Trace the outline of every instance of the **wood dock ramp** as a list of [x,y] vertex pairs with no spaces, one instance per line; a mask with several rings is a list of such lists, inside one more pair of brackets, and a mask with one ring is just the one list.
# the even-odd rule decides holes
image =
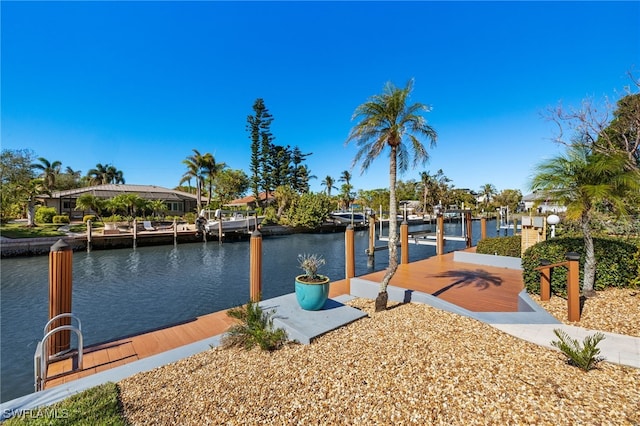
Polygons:
[[[471,311],[480,312],[516,312],[518,308],[518,294],[523,288],[522,272],[517,270],[458,262],[453,261],[453,252],[404,265],[400,265],[389,285],[430,294]],[[50,364],[45,388],[49,388],[173,349],[224,333],[234,321],[226,315],[226,311],[220,311],[177,324],[160,328],[149,332],[91,346],[85,348],[83,371],[72,371],[75,358],[61,360]],[[330,292],[330,298],[349,293],[349,284],[347,280],[332,281]],[[381,282],[385,270],[357,277],[365,280],[377,282]]]

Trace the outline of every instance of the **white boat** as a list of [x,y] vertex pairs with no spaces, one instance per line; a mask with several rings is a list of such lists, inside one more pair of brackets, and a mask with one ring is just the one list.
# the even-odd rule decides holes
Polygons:
[[364,214],[360,213],[350,212],[336,211],[329,214],[330,218],[336,223],[346,224],[363,225],[367,224],[367,219]]
[[263,216],[258,217],[235,211],[223,211],[219,209],[212,211],[203,209],[200,214],[201,217],[205,219],[204,228],[207,233],[217,233],[220,228],[220,222],[223,232],[238,231],[245,231],[249,232],[255,230],[258,225],[260,225],[264,218]]

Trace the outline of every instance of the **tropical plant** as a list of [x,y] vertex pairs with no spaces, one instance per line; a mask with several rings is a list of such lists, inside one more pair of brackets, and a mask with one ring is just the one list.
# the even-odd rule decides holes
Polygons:
[[320,255],[316,254],[299,254],[298,257],[299,267],[304,271],[304,275],[302,276],[302,280],[306,282],[323,281],[323,280],[319,278],[318,271],[320,267],[326,264],[326,260]]
[[35,163],[31,165],[31,168],[42,171],[38,177],[42,178],[44,186],[47,190],[51,191],[55,189],[56,178],[60,173],[61,168],[62,164],[60,161],[55,161],[51,162],[43,157],[39,157],[38,160],[41,163]]
[[76,205],[75,210],[81,210],[85,211],[89,210],[95,212],[98,217],[100,217],[105,206],[105,200],[102,199],[90,193],[86,193],[79,196],[76,200]]
[[53,207],[49,207],[41,206],[35,210],[35,222],[37,223],[46,224],[53,223],[53,219],[57,214],[57,210]]
[[189,181],[189,186],[192,178],[196,181],[197,212],[200,212],[202,208],[202,191],[204,183],[203,160],[203,155],[196,149],[192,149],[193,153],[181,162],[187,166],[187,172],[185,172],[179,184]]
[[325,186],[326,192],[329,197],[331,197],[331,190],[333,189],[337,189],[334,185],[334,181],[332,177],[328,175],[327,175],[323,181],[321,183],[322,186]]
[[274,329],[273,322],[273,312],[264,312],[257,302],[249,301],[246,305],[239,307],[230,309],[226,314],[230,317],[238,320],[241,322],[231,327],[223,337],[221,343],[224,348],[235,347],[241,347],[247,350],[251,349],[257,345],[263,350],[271,351],[276,350],[283,346],[287,341],[287,333],[281,328]]
[[484,204],[486,208],[491,202],[493,197],[497,192],[495,186],[492,184],[488,183],[483,185],[480,189],[479,195],[483,197],[483,204]]
[[579,219],[584,238],[585,258],[582,292],[586,297],[595,295],[594,287],[596,264],[591,226],[592,217],[597,207],[603,208],[622,215],[626,214],[625,196],[632,191],[637,191],[640,187],[640,178],[637,170],[626,169],[628,158],[625,153],[594,153],[586,145],[578,144],[568,147],[565,155],[557,156],[538,165],[531,184],[531,190],[540,190],[550,193],[559,202],[567,207],[567,217],[571,219]]
[[87,171],[87,178],[92,185],[119,184],[124,184],[125,182],[124,175],[122,171],[117,169],[115,166],[107,164],[105,165],[98,163],[95,168],[93,168]]
[[210,153],[206,153],[202,156],[201,163],[201,167],[204,173],[204,179],[208,186],[208,204],[210,207],[212,200],[213,190],[216,180],[216,176],[226,167],[226,163],[216,162],[214,156]]
[[568,359],[568,363],[586,371],[593,369],[597,364],[606,358],[599,356],[600,350],[597,346],[605,337],[603,333],[598,332],[593,335],[585,337],[582,344],[576,339],[571,338],[567,333],[560,329],[554,329],[554,333],[559,340],[550,342],[552,346],[556,347],[566,355]]
[[50,194],[50,193],[45,186],[43,179],[30,179],[29,181],[19,184],[16,189],[20,200],[26,208],[27,214],[27,226],[32,227],[36,226],[35,221],[35,209],[37,201],[37,197],[40,195]]
[[300,227],[310,229],[315,229],[321,226],[323,222],[328,216],[331,210],[331,201],[326,194],[320,193],[312,193],[310,192],[293,199],[287,215],[287,224],[296,227]]
[[[397,171],[403,172],[407,170],[411,155],[406,143],[403,144],[403,139],[407,139],[413,155],[415,165],[426,162],[428,154],[418,136],[431,140],[431,146],[435,145],[437,137],[436,131],[429,125],[421,113],[430,111],[429,107],[421,103],[408,105],[408,99],[413,87],[413,80],[410,80],[404,89],[397,88],[390,82],[386,84],[382,94],[374,96],[356,108],[352,118],[360,120],[351,130],[346,142],[354,142],[359,148],[352,164],[362,161],[361,172],[364,172],[386,147],[390,148],[389,160],[390,217],[394,219],[397,215],[396,186]],[[395,273],[398,265],[397,254],[397,224],[395,220],[389,220],[389,265],[380,286],[380,290],[376,302],[376,311],[386,309],[388,297],[386,289],[391,278]]]

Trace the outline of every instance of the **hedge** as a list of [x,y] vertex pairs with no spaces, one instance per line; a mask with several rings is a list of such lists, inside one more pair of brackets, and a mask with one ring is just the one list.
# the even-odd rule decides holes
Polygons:
[[35,212],[35,222],[40,223],[53,223],[53,217],[57,215],[56,208],[51,207],[40,206]]
[[[608,238],[594,238],[594,247],[596,262],[596,277],[594,285],[594,290],[602,290],[608,287],[630,287],[638,284],[640,268],[640,240],[625,240]],[[542,258],[554,263],[563,262],[567,252],[576,252],[580,254],[580,284],[583,280],[585,256],[584,241],[583,237],[567,237],[565,238],[556,238],[541,242],[527,249],[522,257],[523,279],[528,292],[539,294],[540,288],[540,273],[534,269],[539,266]],[[566,294],[567,269],[563,267],[553,268],[551,283],[552,292],[559,294]]]
[[476,252],[482,254],[501,255],[499,256],[520,257],[521,255],[521,236],[517,235],[516,236],[488,238],[480,241],[477,243]]
[[55,215],[52,220],[54,224],[66,224],[70,223],[70,219],[68,215]]

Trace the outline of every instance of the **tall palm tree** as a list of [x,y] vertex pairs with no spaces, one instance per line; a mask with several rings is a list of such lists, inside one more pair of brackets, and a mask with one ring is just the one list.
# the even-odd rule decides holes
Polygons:
[[40,177],[43,179],[43,184],[46,189],[50,191],[55,189],[55,181],[57,176],[60,172],[62,164],[60,161],[56,161],[50,162],[45,157],[41,157],[37,160],[41,163],[35,163],[30,166],[34,169],[36,169],[41,171]]
[[226,167],[226,163],[217,163],[214,157],[211,153],[206,153],[200,157],[200,165],[202,170],[204,174],[204,178],[208,186],[208,204],[211,205],[213,191],[213,187],[217,174]]
[[326,191],[328,196],[331,197],[331,190],[336,188],[334,185],[334,181],[332,177],[328,175],[327,175],[323,181],[322,180],[321,185],[326,187]]
[[576,144],[568,147],[565,154],[550,159],[538,165],[530,187],[535,191],[539,190],[547,192],[559,202],[567,207],[567,219],[579,219],[584,238],[585,250],[585,259],[582,292],[585,297],[594,296],[595,271],[596,264],[591,227],[592,216],[597,206],[607,206],[613,212],[626,215],[625,196],[640,189],[640,175],[638,171],[628,169],[628,155],[624,153],[595,153],[584,144]]
[[118,184],[125,184],[124,173],[113,165],[97,163],[95,168],[93,168],[87,171],[87,177],[91,185],[104,185],[113,183]]
[[27,215],[27,227],[35,227],[35,215],[36,197],[45,194],[50,195],[50,192],[45,185],[44,180],[40,178],[32,179],[20,184],[17,187],[19,199],[25,204]]
[[187,166],[187,172],[184,173],[181,181],[180,182],[181,184],[192,178],[196,181],[196,185],[197,209],[198,215],[202,208],[202,188],[203,190],[205,176],[203,170],[203,155],[196,149],[192,149],[193,153],[181,162]]
[[341,202],[344,208],[349,209],[350,206],[353,199],[352,195],[352,191],[353,187],[350,183],[352,176],[348,170],[344,170],[341,174],[338,180],[341,182],[344,182],[341,188],[342,193],[341,194]]
[[380,289],[376,302],[376,311],[386,309],[388,295],[386,290],[390,280],[395,273],[398,265],[397,254],[397,224],[395,219],[397,215],[396,188],[397,170],[407,171],[412,153],[414,167],[428,159],[428,153],[418,137],[423,137],[430,141],[432,147],[436,144],[437,134],[420,113],[430,111],[429,107],[421,103],[408,104],[408,99],[413,87],[413,79],[402,90],[389,82],[385,86],[382,94],[373,96],[366,102],[357,107],[352,118],[360,120],[351,130],[346,142],[354,142],[359,148],[352,164],[362,161],[360,172],[364,172],[387,146],[389,150],[389,189],[390,193],[389,250],[389,266],[380,285]]

